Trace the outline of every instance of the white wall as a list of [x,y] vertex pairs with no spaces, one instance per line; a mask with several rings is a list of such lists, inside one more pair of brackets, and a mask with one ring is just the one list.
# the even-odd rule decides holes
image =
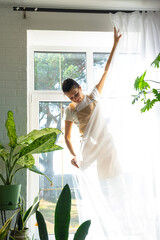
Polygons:
[[[27,30],[61,30],[84,31],[112,31],[113,28],[108,14],[87,14],[65,13],[49,13],[31,12],[27,12],[26,19],[23,19],[23,13],[14,11],[10,8],[6,6],[0,8],[0,142],[4,143],[8,142],[5,127],[5,122],[8,110],[12,110],[15,118],[18,136],[26,134],[27,130],[27,34]],[[17,177],[17,181],[21,182],[23,186],[26,185],[26,173],[25,171]],[[22,195],[26,197],[26,188],[22,187]],[[0,170],[2,167],[0,164]]]

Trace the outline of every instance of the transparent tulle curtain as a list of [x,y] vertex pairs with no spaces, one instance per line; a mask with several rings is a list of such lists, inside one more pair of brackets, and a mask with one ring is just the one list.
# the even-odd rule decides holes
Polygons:
[[[95,166],[87,170],[77,171],[78,180],[80,184],[81,195],[80,199],[79,210],[80,222],[92,218],[91,227],[86,240],[159,240],[160,238],[160,104],[155,105],[155,107],[149,111],[142,114],[140,111],[142,103],[137,103],[132,106],[132,95],[135,93],[133,88],[136,77],[141,75],[156,57],[160,51],[160,12],[149,12],[145,13],[135,12],[129,14],[120,13],[114,14],[110,14],[112,24],[122,33],[122,37],[116,51],[102,95],[100,102],[103,113],[107,123],[109,132],[112,134],[122,168],[122,175],[113,178],[109,178],[104,181],[99,181]],[[150,69],[147,77],[160,81],[160,72]]]
[[135,79],[143,73],[147,69],[146,79],[152,79],[160,82],[160,69],[156,70],[150,67],[151,62],[154,60],[160,51],[160,12],[134,12],[129,14],[119,13],[109,15],[114,26],[123,34],[113,62],[105,87],[103,105],[108,110],[109,128],[113,135],[122,167],[127,188],[131,210],[131,220],[132,230],[131,239],[142,240],[156,240],[160,239],[160,151],[160,104],[155,105],[155,107],[149,111],[144,113],[139,112],[142,106],[141,102],[132,105],[132,95],[135,93],[133,89]]

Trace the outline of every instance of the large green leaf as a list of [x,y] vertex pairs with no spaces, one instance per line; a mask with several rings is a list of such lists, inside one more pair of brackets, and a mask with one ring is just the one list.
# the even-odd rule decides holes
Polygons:
[[159,68],[160,64],[160,53],[159,53],[155,60],[151,63],[151,66],[155,66],[153,67],[157,68],[155,67]]
[[38,225],[38,228],[40,240],[48,240],[48,234],[46,224],[43,216],[37,209],[36,213],[36,217]]
[[88,233],[88,232],[91,222],[89,219],[88,221],[86,221],[80,225],[76,232],[74,236],[74,239],[72,240],[84,240],[86,237]]
[[28,134],[24,136],[20,136],[17,141],[19,145],[20,144],[26,144],[26,145],[30,144],[38,138],[40,138],[40,137],[48,134],[53,133],[55,132],[57,135],[61,133],[62,133],[59,129],[55,128],[43,128],[45,129],[38,130],[34,130],[32,131]]
[[134,88],[139,91],[142,91],[144,88],[146,90],[150,88],[149,84],[145,81],[144,80],[146,74],[146,70],[140,77],[137,77],[134,84]]
[[53,184],[51,179],[37,168],[35,165],[30,165],[32,166],[26,166],[27,170],[28,168],[29,170],[41,175],[42,175],[46,177],[48,181],[50,181],[51,184]]
[[56,140],[57,136],[56,133],[50,133],[52,134],[48,134],[39,138],[34,141],[29,145],[20,150],[19,155],[19,157],[21,157],[25,155],[30,154],[41,153],[48,152],[61,149],[63,148],[58,148],[57,146],[55,150],[54,144]]
[[6,125],[5,125],[8,132],[7,134],[9,138],[10,141],[9,144],[10,147],[15,148],[15,147],[17,144],[17,140],[16,129],[14,120],[12,111],[8,111],[8,117],[6,121]]
[[63,189],[58,200],[57,205],[56,203],[55,216],[55,227],[54,225],[55,232],[55,236],[56,240],[66,240],[68,239],[69,227],[70,219],[71,201],[71,194],[70,189],[67,183]]
[[27,155],[20,157],[17,161],[16,163],[22,166],[30,166],[35,164],[35,160],[33,156],[31,155]]

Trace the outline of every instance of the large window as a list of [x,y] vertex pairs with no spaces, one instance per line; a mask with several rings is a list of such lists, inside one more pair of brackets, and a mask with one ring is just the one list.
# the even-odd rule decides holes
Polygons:
[[[29,130],[36,128],[41,129],[45,127],[55,127],[63,131],[64,131],[64,123],[63,118],[64,114],[64,110],[69,103],[69,101],[62,92],[61,87],[62,81],[66,78],[73,78],[81,85],[84,92],[85,93],[89,92],[100,78],[109,54],[106,52],[106,48],[101,45],[92,47],[86,46],[74,46],[72,47],[63,45],[61,51],[60,51],[58,46],[47,47],[49,46],[30,46],[32,42],[29,38],[28,71],[28,97]],[[81,200],[78,191],[78,186],[75,185],[75,175],[74,168],[70,163],[70,155],[65,145],[63,133],[57,137],[57,144],[63,146],[63,150],[42,154],[37,157],[37,164],[42,171],[51,178],[53,182],[53,186],[50,186],[47,180],[42,176],[38,177],[29,172],[28,179],[28,186],[33,178],[36,186],[29,187],[29,203],[31,200],[31,196],[34,197],[34,193],[40,191],[40,210],[44,215],[47,225],[48,231],[50,235],[54,234],[54,217],[55,205],[62,189],[65,184],[68,183],[70,187],[72,195],[71,220],[70,227],[70,235],[75,232],[79,224],[77,201],[75,196],[79,196],[79,203]],[[79,146],[78,129],[74,127],[72,138],[75,151]],[[88,32],[85,37],[89,36]],[[71,31],[70,34],[75,35]],[[99,36],[95,32],[95,36]],[[59,33],[54,32],[55,35]]]

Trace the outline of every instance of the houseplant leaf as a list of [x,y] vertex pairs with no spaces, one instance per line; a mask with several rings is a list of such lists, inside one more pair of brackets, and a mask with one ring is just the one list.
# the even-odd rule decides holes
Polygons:
[[23,217],[23,223],[25,227],[26,223],[31,216],[36,212],[39,206],[39,200],[37,203],[32,205],[25,213]]
[[144,80],[146,74],[146,70],[141,76],[136,78],[134,85],[135,90],[142,91],[144,89],[148,90],[146,89],[150,88],[149,84],[145,81]]
[[59,147],[59,149],[57,146],[55,150],[55,148],[54,144],[56,140],[57,136],[55,132],[54,132],[50,134],[48,134],[39,138],[34,141],[29,145],[20,150],[19,155],[19,157],[21,157],[27,154],[32,154],[39,153],[48,152],[56,150],[57,149],[58,150],[63,148]]
[[20,144],[26,144],[26,145],[30,144],[38,138],[40,138],[40,137],[48,134],[53,133],[55,132],[57,135],[61,133],[62,133],[59,129],[55,128],[43,128],[45,129],[38,130],[34,130],[32,131],[28,134],[24,136],[20,136],[17,140],[17,143]]
[[5,125],[8,132],[7,133],[8,136],[10,141],[9,144],[9,145],[11,148],[15,148],[17,144],[17,140],[16,129],[14,120],[13,116],[13,112],[12,111],[8,111],[8,117],[6,121],[6,125]]
[[4,147],[1,143],[0,145],[0,149],[3,149]]
[[23,227],[22,214],[20,213],[18,213],[17,221],[18,229],[19,231],[23,229]]
[[37,209],[36,213],[36,217],[38,225],[38,228],[40,240],[48,240],[48,234],[46,224],[43,216]]
[[66,184],[63,189],[58,200],[57,205],[56,203],[55,216],[55,224],[54,228],[55,232],[55,236],[56,240],[66,240],[68,239],[69,227],[70,219],[71,201],[71,194],[70,189],[68,185],[69,184]]
[[0,151],[0,158],[4,161],[6,161],[9,155],[9,153],[5,148],[1,148]]
[[29,170],[34,172],[35,173],[45,176],[47,180],[51,183],[52,186],[53,184],[53,183],[51,179],[37,168],[35,165],[30,165],[32,166],[26,166],[27,170],[28,168]]
[[152,91],[158,101],[160,101],[160,91],[159,93],[157,89],[153,89]]
[[153,106],[155,103],[156,102],[158,101],[155,99],[152,100],[148,99],[145,103],[144,107],[141,109],[141,112],[145,112],[147,109],[149,111]]
[[89,219],[88,221],[86,221],[80,225],[75,234],[73,240],[84,240],[86,237],[88,233],[88,232],[91,222]]
[[160,64],[160,53],[159,53],[155,60],[151,63],[151,66],[155,66],[153,67],[157,68],[155,67],[159,68]]
[[18,209],[5,223],[0,230],[0,240],[4,240],[6,235],[7,235],[10,229],[11,222],[13,218],[19,211]]
[[22,166],[30,166],[35,164],[35,160],[33,156],[31,155],[25,155],[23,156],[17,160],[17,164],[21,165]]

